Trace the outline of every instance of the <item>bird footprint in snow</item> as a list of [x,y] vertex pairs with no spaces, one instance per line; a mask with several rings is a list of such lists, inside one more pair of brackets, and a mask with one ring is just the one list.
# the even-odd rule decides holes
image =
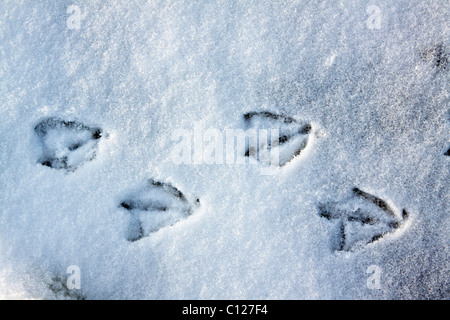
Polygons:
[[51,117],[42,121],[35,126],[34,130],[41,143],[42,153],[39,163],[43,165],[56,169],[64,169],[68,171],[74,171],[84,163],[95,158],[97,145],[99,140],[102,136],[102,131],[100,128],[90,127],[75,121],[66,121],[55,117]]
[[127,232],[127,240],[132,241],[136,241],[144,237],[165,227],[173,225],[191,215],[200,202],[198,198],[191,202],[187,198],[182,192],[170,184],[157,181],[150,179],[145,186],[120,203],[120,207],[129,213],[129,226]]
[[[254,139],[252,144],[249,142],[245,150],[245,156],[254,158],[261,163],[273,162],[273,159],[267,156],[269,150],[272,158],[275,150],[278,157],[278,165],[281,167],[285,165],[300,154],[307,146],[312,127],[310,123],[298,121],[294,118],[265,111],[260,112],[251,112],[244,114],[245,130],[253,129],[257,132],[259,140],[258,145]],[[278,129],[278,136],[267,139],[269,137],[261,135],[261,130],[271,131],[274,129]]]
[[323,204],[319,205],[319,215],[331,221],[337,221],[335,235],[332,240],[332,250],[337,251],[349,251],[360,248],[365,245],[376,241],[382,238],[386,235],[394,232],[403,226],[409,215],[404,208],[401,213],[397,212],[389,206],[387,202],[373,195],[363,191],[358,188],[353,188],[351,197],[344,202]]

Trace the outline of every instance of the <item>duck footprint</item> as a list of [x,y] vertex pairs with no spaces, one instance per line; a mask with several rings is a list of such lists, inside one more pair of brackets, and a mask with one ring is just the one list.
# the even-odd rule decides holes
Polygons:
[[38,162],[45,166],[56,169],[64,169],[68,171],[74,171],[84,163],[95,158],[97,145],[99,140],[102,136],[102,129],[88,126],[76,121],[66,121],[56,117],[52,117],[43,120],[35,126],[34,131],[41,143],[42,151],[42,155]]
[[[253,129],[257,133],[259,140],[258,146],[255,138],[252,143],[249,142],[245,149],[245,157],[252,157],[261,163],[274,163],[273,159],[267,156],[269,150],[272,158],[274,153],[278,159],[276,161],[280,167],[284,166],[294,158],[300,155],[302,151],[306,148],[312,129],[311,123],[301,122],[291,117],[266,111],[259,112],[251,112],[244,114],[245,130]],[[271,136],[269,140],[266,136],[261,135],[262,130],[272,131],[274,129],[278,130],[278,136]]]
[[127,232],[127,241],[137,241],[165,227],[173,225],[191,215],[200,202],[198,198],[191,202],[187,198],[183,193],[169,183],[165,183],[150,179],[145,186],[135,193],[131,195],[125,200],[120,203],[120,207],[129,213],[129,226]]
[[331,247],[333,251],[350,251],[359,249],[366,245],[379,240],[389,233],[392,233],[403,226],[409,215],[404,208],[400,214],[389,206],[387,202],[373,195],[363,191],[358,188],[353,188],[351,197],[342,202],[323,204],[319,205],[319,215],[331,221],[337,221],[335,235],[331,241]]

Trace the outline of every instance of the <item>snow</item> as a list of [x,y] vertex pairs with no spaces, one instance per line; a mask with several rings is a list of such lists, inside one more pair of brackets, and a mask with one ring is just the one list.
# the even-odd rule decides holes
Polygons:
[[[277,299],[449,299],[449,157],[444,155],[449,147],[449,68],[445,62],[450,54],[449,1],[290,1],[126,1],[60,1],[2,0],[0,10],[0,298],[19,299]],[[224,136],[227,129],[245,129],[243,114],[264,111],[287,116],[312,127],[305,148],[295,157],[301,136],[292,142],[294,149],[279,147],[284,160],[279,167],[257,161],[253,164],[174,163],[171,152],[176,144],[171,138],[176,129],[194,133],[195,125],[219,130]],[[319,205],[333,203],[353,212],[362,207],[377,216],[387,213],[366,199],[346,203],[355,187],[383,201],[398,215],[405,208],[409,220],[374,243],[365,243],[353,250],[335,250],[333,239],[340,236],[335,222],[319,215]],[[131,216],[119,205],[128,198],[140,197],[141,187],[151,180],[175,187],[190,201],[200,200],[190,214],[163,218],[163,227],[155,231],[150,217],[143,218],[145,236],[136,241],[127,241]],[[91,140],[88,133],[67,128],[41,139],[34,128],[49,117],[102,129],[102,138]],[[162,201],[175,211],[188,205],[159,192],[141,195],[147,201]],[[42,156],[50,148],[57,159],[67,158],[73,171],[41,164]],[[70,290],[64,287],[71,264],[81,269],[81,290]],[[369,289],[367,268],[374,265],[382,269],[380,289]],[[366,238],[369,226],[352,225],[351,239]],[[80,8],[80,28],[69,21],[78,10],[67,9],[74,4]],[[69,147],[81,142],[81,148]]]

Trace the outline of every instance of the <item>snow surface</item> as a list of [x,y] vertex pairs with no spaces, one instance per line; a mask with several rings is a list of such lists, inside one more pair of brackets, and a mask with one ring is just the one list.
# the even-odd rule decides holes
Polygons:
[[[449,26],[450,4],[449,0],[343,1],[191,1],[57,1],[1,0],[0,11],[0,299],[58,299],[82,297],[92,299],[449,299],[449,157],[444,155],[450,146],[449,67],[442,63],[450,52]],[[302,153],[286,165],[264,174],[264,165],[174,164],[169,154],[173,148],[172,133],[179,128],[193,130],[195,123],[221,130],[242,128],[243,113],[263,110],[286,115],[311,124],[315,131]],[[318,215],[319,204],[344,201],[355,186],[383,200],[398,212],[406,208],[410,218],[402,228],[355,251],[335,251],[330,244],[336,232],[336,224]],[[149,179],[170,183],[190,198],[198,196],[201,205],[189,217],[132,243],[126,239],[129,217],[118,204]],[[72,172],[40,165],[41,143],[33,128],[49,116],[101,128],[105,134],[98,142],[95,159],[85,162]],[[64,289],[67,266],[78,265],[81,271],[81,288],[76,294]],[[371,264],[382,269],[380,290],[372,290],[366,284]],[[70,5],[78,5],[82,14],[80,29],[67,28]],[[369,28],[367,7],[375,5],[380,9],[380,28]]]

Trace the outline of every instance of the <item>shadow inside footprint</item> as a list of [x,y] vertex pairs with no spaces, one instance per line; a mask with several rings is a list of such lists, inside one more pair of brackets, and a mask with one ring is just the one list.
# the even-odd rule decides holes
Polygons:
[[131,195],[125,200],[120,203],[120,207],[126,210],[130,215],[130,220],[127,237],[128,241],[136,241],[144,237],[165,227],[170,226],[188,217],[192,214],[194,209],[198,206],[200,202],[198,198],[191,203],[182,192],[170,184],[157,181],[150,179],[144,188]]
[[85,162],[94,159],[96,155],[95,153],[98,142],[102,135],[102,129],[90,127],[79,122],[73,121],[67,121],[53,117],[42,121],[35,126],[34,130],[41,143],[42,149],[42,155],[39,161],[42,165],[57,169],[64,169],[68,171],[74,171]]
[[331,246],[333,251],[350,251],[354,249],[360,248],[364,245],[374,242],[384,237],[386,234],[391,233],[403,226],[409,215],[404,208],[401,214],[397,213],[383,200],[358,188],[352,189],[352,196],[344,201],[337,203],[320,204],[318,208],[320,216],[329,220],[333,220],[337,221],[337,229],[334,233]]
[[[250,139],[245,151],[245,156],[254,158],[261,163],[268,163],[269,160],[273,163],[272,159],[268,159],[264,151],[275,151],[278,159],[277,163],[280,167],[286,164],[301,153],[306,147],[308,142],[309,136],[312,130],[311,124],[297,121],[296,119],[286,116],[266,111],[260,112],[250,112],[243,115],[246,130],[253,129],[258,136],[259,142],[257,146],[256,143],[250,144]],[[278,136],[268,138],[260,134],[262,130],[270,131],[274,129],[278,130]]]

